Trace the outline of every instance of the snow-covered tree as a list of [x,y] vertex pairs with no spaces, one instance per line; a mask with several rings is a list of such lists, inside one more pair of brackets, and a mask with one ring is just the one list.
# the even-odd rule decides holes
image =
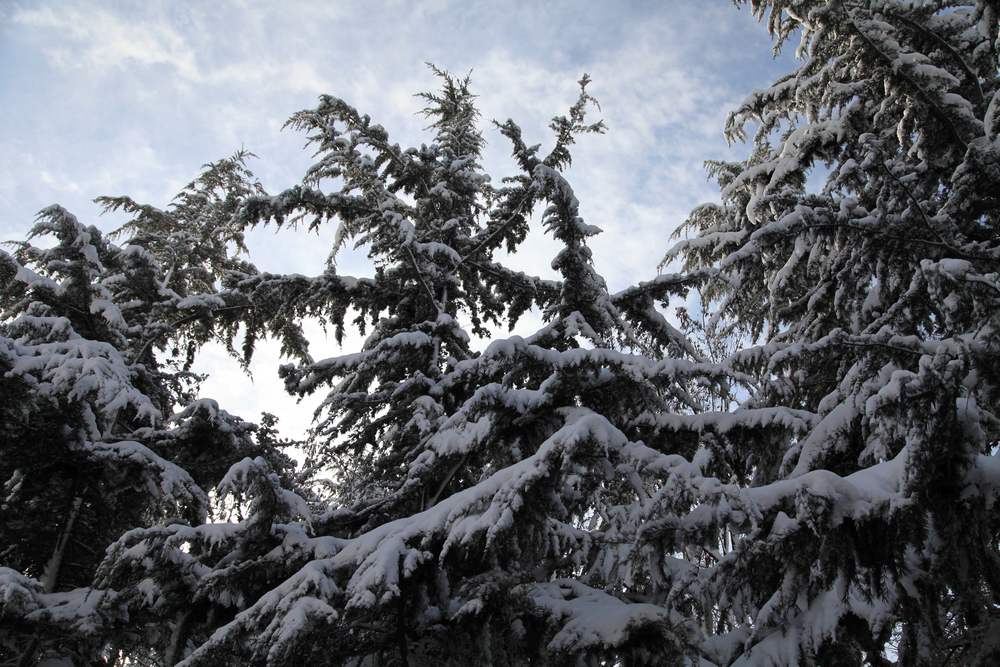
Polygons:
[[766,89],[752,93],[730,117],[726,133],[738,140],[753,126],[751,157],[740,163],[709,163],[722,188],[722,202],[697,208],[686,225],[693,236],[676,245],[667,258],[684,257],[686,269],[712,272],[702,289],[714,302],[714,321],[737,327],[757,344],[731,355],[729,363],[757,379],[747,405],[804,410],[809,426],[799,437],[769,444],[765,453],[752,451],[753,439],[742,442],[735,456],[754,465],[752,514],[743,523],[731,514],[725,523],[738,534],[732,549],[693,589],[715,597],[714,632],[744,639],[717,657],[720,664],[788,664],[991,664],[1000,658],[1000,559],[996,505],[1000,484],[995,454],[1000,434],[997,354],[1000,350],[1000,151],[997,5],[991,2],[747,2],[770,29],[777,46],[798,37],[799,66]]
[[248,456],[264,456],[280,471],[292,464],[274,448],[281,444],[263,430],[220,411],[212,401],[191,401],[198,380],[187,369],[186,354],[170,353],[183,340],[198,340],[189,334],[218,304],[219,298],[192,291],[209,287],[188,282],[175,291],[172,276],[190,271],[193,260],[184,258],[165,272],[154,255],[151,235],[121,248],[55,205],[41,212],[31,236],[49,236],[53,242],[42,247],[20,242],[14,254],[0,253],[0,308],[0,384],[2,388],[0,525],[3,535],[0,562],[0,654],[26,666],[49,656],[85,662],[109,653],[107,638],[122,628],[128,617],[124,596],[93,582],[106,546],[131,529],[166,519],[200,525],[205,519],[210,503],[205,490],[223,479],[230,464]]
[[[749,0],[779,46],[798,36],[798,69],[741,103],[726,127],[733,141],[754,130],[746,161],[708,164],[721,186],[721,202],[696,208],[664,262],[682,269],[620,290],[608,290],[587,243],[601,229],[585,221],[567,173],[575,140],[605,128],[589,120],[588,77],[567,114],[552,120],[552,149],[529,144],[513,120],[494,125],[511,146],[517,173],[495,184],[480,168],[484,136],[469,81],[435,69],[442,90],[422,95],[431,138],[419,147],[401,148],[380,125],[342,100],[327,96],[289,121],[317,150],[303,183],[271,197],[246,169],[244,153],[211,165],[164,212],[121,197],[101,201],[133,215],[120,248],[57,207],[44,211],[37,231],[56,235],[56,246],[0,255],[4,315],[0,336],[3,521],[0,644],[26,664],[35,656],[112,657],[140,665],[601,665],[990,664],[1000,658],[999,368],[1000,287],[998,9],[994,2]],[[291,394],[322,394],[302,471],[292,473],[271,419],[254,428],[195,395],[188,371],[199,345],[217,335],[246,362],[261,337],[277,338],[290,362],[278,371]],[[248,227],[266,224],[286,230],[337,225],[329,262],[317,277],[265,273],[236,255]],[[523,245],[533,220],[559,243],[552,280],[514,271],[503,260]],[[332,328],[339,343],[349,325],[369,334],[359,351],[316,359],[304,332],[310,318]],[[371,276],[339,274],[337,255],[348,242],[368,252]],[[531,336],[496,336],[532,308],[543,323]],[[85,556],[72,550],[77,529],[101,548]],[[673,325],[666,315],[674,297],[687,300]]]
[[[220,298],[245,305],[247,329],[283,337],[286,350],[301,360],[281,369],[288,389],[302,395],[332,386],[318,411],[307,463],[312,471],[335,473],[335,496],[311,515],[297,497],[281,493],[252,461],[231,476],[223,491],[236,496],[251,487],[258,496],[249,515],[229,523],[132,531],[110,550],[104,570],[142,595],[144,582],[157,581],[146,612],[156,615],[169,583],[174,611],[183,597],[202,603],[201,622],[175,654],[194,666],[235,659],[250,664],[565,664],[627,661],[631,664],[685,664],[699,655],[712,606],[682,586],[715,551],[702,546],[685,554],[670,535],[695,504],[731,494],[734,507],[749,504],[709,473],[720,471],[749,483],[752,464],[724,459],[724,450],[740,432],[761,432],[766,443],[807,428],[811,414],[777,408],[729,414],[735,383],[752,379],[706,358],[655,306],[712,272],[665,276],[612,294],[594,266],[586,240],[601,230],[582,221],[577,198],[563,174],[577,136],[604,128],[586,121],[588,79],[567,115],[553,119],[554,146],[546,155],[526,144],[512,120],[497,126],[511,142],[519,173],[495,187],[478,167],[482,141],[469,82],[440,71],[442,92],[424,96],[434,138],[429,145],[404,150],[390,141],[385,130],[341,100],[325,96],[316,109],[294,115],[290,123],[309,132],[319,157],[302,184],[275,196],[247,196],[235,214],[239,224],[339,224],[329,268],[316,278],[230,271]],[[496,258],[502,248],[515,253],[539,204],[545,229],[564,246],[552,263],[562,280],[545,280],[508,269]],[[351,311],[358,326],[373,328],[359,352],[316,361],[303,344],[302,321],[316,316],[340,333]],[[462,323],[485,336],[487,323],[511,325],[529,306],[539,308],[545,325],[531,337],[498,339],[476,353]],[[336,250],[351,241],[368,249],[375,275],[358,279],[336,273]],[[706,412],[708,397],[725,407]]]
[[[998,492],[996,396],[997,309],[996,12],[991,4],[751,3],[781,43],[798,31],[803,41],[800,69],[740,105],[728,128],[733,139],[756,122],[752,156],[746,162],[710,165],[723,187],[723,203],[696,209],[688,227],[698,233],[667,255],[686,258],[685,271],[610,295],[592,268],[574,195],[560,173],[586,98],[556,125],[561,144],[545,159],[523,143],[516,124],[502,124],[523,173],[502,190],[503,214],[490,213],[490,190],[483,190],[485,240],[522,224],[505,222],[520,203],[546,202],[545,225],[566,247],[555,260],[561,282],[516,277],[488,258],[472,262],[460,236],[442,239],[423,202],[456,189],[421,176],[454,137],[475,135],[444,122],[432,147],[400,151],[368,119],[334,99],[295,120],[316,132],[323,157],[307,179],[344,178],[346,188],[329,195],[307,187],[247,202],[247,222],[299,212],[341,220],[344,239],[358,233],[385,274],[408,276],[393,295],[401,304],[423,299],[425,312],[381,319],[362,353],[286,368],[288,388],[304,394],[324,382],[339,382],[324,405],[315,457],[345,466],[342,506],[314,521],[322,555],[219,632],[192,660],[223,650],[279,662],[308,649],[353,664],[478,660],[510,662],[705,660],[717,664],[990,662],[995,656],[998,557],[994,503]],[[478,279],[506,285],[545,313],[546,326],[533,337],[495,342],[476,355],[435,326],[444,310],[450,332],[463,311],[448,312],[449,294],[475,317],[474,287],[452,282],[474,267]],[[694,282],[716,310],[705,331],[743,331],[755,346],[710,360],[666,322],[654,303]],[[376,316],[381,272],[372,281],[324,277],[311,283]],[[448,230],[468,219],[441,205]]]

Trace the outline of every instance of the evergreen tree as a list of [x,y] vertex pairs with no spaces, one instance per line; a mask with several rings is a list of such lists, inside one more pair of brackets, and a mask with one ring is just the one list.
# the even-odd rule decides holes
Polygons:
[[[244,152],[211,165],[163,212],[123,197],[100,200],[133,215],[120,248],[58,207],[44,210],[35,233],[54,234],[57,245],[0,255],[1,482],[0,648],[24,665],[43,656],[134,664],[541,665],[986,665],[1000,659],[1000,574],[998,368],[1000,311],[998,6],[993,2],[747,0],[780,46],[799,35],[798,68],[740,105],[726,127],[732,141],[756,125],[746,161],[708,163],[721,188],[721,202],[695,208],[665,262],[682,261],[683,270],[610,292],[587,245],[599,229],[584,221],[567,173],[575,140],[605,128],[591,121],[587,76],[569,112],[552,120],[552,150],[526,143],[513,120],[495,126],[511,144],[517,173],[494,184],[480,167],[484,139],[469,80],[435,69],[442,90],[422,95],[430,143],[403,149],[370,117],[329,95],[290,120],[318,151],[301,184],[271,197],[246,168]],[[247,363],[260,337],[278,338],[291,362],[279,370],[289,392],[301,396],[324,392],[301,471],[293,472],[271,418],[249,425],[197,395],[190,364],[200,345],[217,335]],[[338,227],[328,264],[318,277],[264,273],[239,256],[248,226]],[[559,246],[553,281],[511,270],[501,259],[524,243],[534,211]],[[302,329],[311,317],[334,329],[338,342],[350,324],[369,334],[359,351],[316,360]],[[338,274],[336,256],[348,242],[367,249],[374,274],[359,278]],[[474,343],[531,309],[543,316],[538,332]],[[701,299],[670,324],[663,309],[696,291]]]
[[731,139],[742,139],[748,123],[755,125],[749,159],[739,163],[708,163],[722,188],[722,203],[697,208],[686,225],[695,236],[676,245],[667,258],[684,257],[687,268],[713,272],[703,289],[714,302],[713,321],[738,328],[757,344],[730,356],[731,365],[757,378],[748,405],[790,407],[810,415],[805,433],[754,452],[752,439],[742,442],[737,457],[754,462],[753,511],[747,524],[730,515],[729,528],[740,534],[732,553],[713,566],[698,589],[718,600],[712,620],[717,632],[742,639],[716,655],[719,664],[891,664],[992,664],[1000,658],[1000,558],[995,503],[1000,485],[994,454],[1000,437],[997,352],[1000,348],[1000,213],[995,195],[1000,179],[997,6],[990,2],[754,2],[747,3],[770,30],[777,48],[798,35],[800,64],[794,71],[749,96],[730,117],[726,130]]
[[[209,284],[178,283],[204,255],[180,259],[165,273],[151,250],[159,247],[147,237],[120,248],[57,205],[42,211],[31,236],[52,236],[55,244],[44,248],[21,242],[14,255],[0,254],[2,322],[0,326],[0,382],[3,392],[0,522],[3,546],[0,555],[0,654],[24,666],[47,658],[69,658],[82,665],[109,655],[108,636],[116,636],[129,616],[124,596],[93,581],[106,547],[128,530],[166,519],[195,524],[205,521],[210,499],[204,490],[222,479],[230,465],[248,455],[265,456],[283,471],[292,463],[274,448],[279,444],[269,433],[217,409],[213,401],[191,401],[198,379],[188,371],[190,351],[182,356],[176,349],[183,340],[198,341],[213,330],[203,322],[219,304],[218,298],[193,292]],[[175,362],[156,353],[174,349]],[[188,406],[172,417],[175,408]]]
[[[761,431],[768,437],[805,428],[811,415],[792,410],[707,411],[701,388],[730,407],[731,383],[750,379],[702,355],[655,307],[708,274],[666,275],[611,295],[593,264],[585,239],[600,231],[582,220],[573,190],[563,175],[575,137],[604,128],[586,121],[588,79],[567,115],[554,119],[555,145],[548,155],[525,143],[512,120],[497,126],[511,142],[520,173],[496,187],[477,169],[482,141],[468,81],[440,72],[442,92],[425,95],[434,141],[405,151],[389,141],[386,131],[342,101],[325,96],[317,109],[292,116],[319,147],[318,159],[301,185],[275,196],[249,196],[235,214],[241,224],[338,221],[337,248],[349,241],[367,245],[376,272],[370,279],[340,276],[332,255],[328,270],[314,278],[231,271],[222,299],[246,302],[247,329],[285,336],[286,349],[302,360],[281,370],[289,389],[302,395],[332,385],[319,410],[309,453],[309,469],[337,471],[334,501],[307,520],[301,503],[258,481],[259,510],[229,524],[133,531],[110,550],[105,569],[137,581],[184,582],[182,595],[210,606],[183,664],[211,664],[234,659],[251,664],[529,664],[597,663],[682,664],[700,654],[707,602],[686,597],[677,578],[690,579],[713,552],[704,548],[679,555],[669,536],[697,502],[740,492],[707,475],[718,468],[749,482],[747,463],[713,462],[711,446],[725,447],[738,432]],[[502,247],[516,252],[535,206],[544,205],[542,224],[564,247],[552,262],[562,280],[543,280],[512,271],[493,258]],[[314,361],[302,344],[302,318],[316,315],[340,332],[350,308],[373,330],[358,353]],[[511,324],[531,305],[540,308],[546,324],[531,337],[496,340],[475,353],[461,321],[483,335],[485,322]],[[249,463],[238,477],[242,489],[267,475]],[[251,582],[237,573],[259,572]]]

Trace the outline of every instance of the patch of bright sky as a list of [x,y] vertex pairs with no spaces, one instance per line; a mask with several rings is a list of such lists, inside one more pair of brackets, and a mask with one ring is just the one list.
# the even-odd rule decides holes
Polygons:
[[[59,202],[85,221],[109,231],[122,220],[99,215],[94,196],[124,194],[161,207],[206,163],[246,146],[261,158],[251,165],[271,193],[296,183],[311,161],[301,136],[280,127],[292,112],[313,106],[319,93],[338,95],[374,118],[404,147],[428,140],[414,93],[437,85],[425,61],[461,74],[471,69],[484,120],[514,118],[530,143],[549,143],[548,121],[574,101],[579,75],[588,72],[609,133],[582,139],[569,174],[586,220],[605,231],[592,241],[596,264],[613,290],[653,277],[670,235],[694,205],[718,198],[701,165],[704,159],[738,158],[746,148],[728,146],[722,133],[725,116],[751,89],[763,87],[791,65],[789,54],[774,60],[766,31],[746,10],[723,0],[615,3],[579,2],[472,2],[465,0],[418,2],[83,2],[67,1],[0,3],[0,239],[22,239],[38,209]],[[198,367],[212,376],[202,389],[229,411],[255,420],[262,409],[279,415],[283,433],[303,434],[318,398],[298,404],[284,393],[275,372],[280,360],[275,346],[264,344],[255,358],[251,382],[218,347],[205,350]],[[315,235],[262,228],[249,234],[251,258],[263,270],[310,274],[322,271],[334,229]],[[557,246],[538,231],[511,261],[518,269],[545,276]],[[484,168],[496,179],[515,171],[504,138],[487,126]],[[342,274],[365,275],[369,271],[362,255],[354,252],[337,262]],[[316,358],[342,353],[318,328],[311,331]],[[344,352],[358,348],[359,336],[346,338]]]

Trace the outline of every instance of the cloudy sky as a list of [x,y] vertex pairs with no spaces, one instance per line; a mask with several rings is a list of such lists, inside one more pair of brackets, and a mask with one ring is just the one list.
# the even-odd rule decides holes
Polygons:
[[[310,162],[299,135],[280,127],[292,112],[312,106],[322,92],[341,96],[387,128],[393,141],[405,146],[427,140],[413,94],[436,85],[424,62],[460,73],[471,71],[484,119],[516,119],[530,143],[548,141],[547,121],[574,101],[576,81],[587,71],[609,132],[582,140],[570,173],[585,218],[605,231],[593,241],[596,262],[613,290],[653,276],[673,230],[693,206],[716,197],[701,165],[703,160],[740,156],[744,147],[728,147],[722,133],[726,112],[754,88],[762,87],[788,67],[789,55],[773,58],[766,32],[747,11],[724,0],[653,2],[474,2],[467,0],[412,2],[255,2],[248,0],[209,2],[0,1],[0,240],[21,239],[39,209],[54,202],[64,205],[85,222],[112,230],[121,220],[98,216],[94,196],[124,194],[161,207],[208,161],[224,157],[243,146],[260,156],[251,166],[272,193],[297,182]],[[281,391],[275,372],[279,359],[273,348],[265,345],[255,362],[251,381],[217,348],[204,352],[199,368],[212,374],[203,391],[231,411],[254,420],[261,409],[279,414],[284,432],[302,434],[314,401],[298,405]],[[259,229],[251,235],[251,258],[261,269],[309,274],[322,271],[333,229],[316,236]],[[513,262],[522,269],[545,276],[555,247],[539,232]],[[502,136],[488,128],[485,167],[497,179],[514,171]],[[334,342],[315,331],[314,357],[340,354]],[[344,273],[364,274],[367,268],[359,255],[338,263]]]

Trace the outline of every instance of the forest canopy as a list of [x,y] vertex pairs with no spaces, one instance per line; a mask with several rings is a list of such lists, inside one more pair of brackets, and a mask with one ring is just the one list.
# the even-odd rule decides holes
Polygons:
[[[305,136],[314,160],[297,185],[273,194],[255,177],[248,151],[210,163],[163,209],[121,195],[96,200],[129,221],[110,235],[55,204],[40,211],[29,236],[0,254],[0,665],[685,665],[989,665],[1000,661],[1000,150],[998,6],[992,0],[852,3],[827,0],[740,1],[766,26],[776,49],[797,45],[795,69],[743,99],[720,130],[747,150],[743,160],[706,162],[720,195],[663,232],[664,260],[644,282],[610,291],[588,245],[602,221],[585,219],[567,171],[577,142],[600,140],[606,129],[586,74],[547,137],[527,137],[515,120],[482,120],[472,80],[432,66],[439,88],[417,95],[427,142],[405,148],[365,112],[330,94],[286,122]],[[278,341],[286,361],[271,378],[293,395],[321,400],[305,441],[285,439],[271,414],[252,422],[201,396],[193,362],[206,343],[219,340],[246,368],[261,340]],[[258,225],[295,235],[336,228],[326,268],[316,275],[268,273],[255,266],[244,236]],[[509,266],[536,226],[558,243],[551,279]],[[340,342],[349,330],[366,335],[358,350],[316,357],[305,325],[319,321]],[[487,135],[510,144],[509,173],[487,175],[480,164]],[[370,275],[343,275],[335,260],[348,247],[368,254]],[[542,320],[530,335],[504,334],[530,311]]]

